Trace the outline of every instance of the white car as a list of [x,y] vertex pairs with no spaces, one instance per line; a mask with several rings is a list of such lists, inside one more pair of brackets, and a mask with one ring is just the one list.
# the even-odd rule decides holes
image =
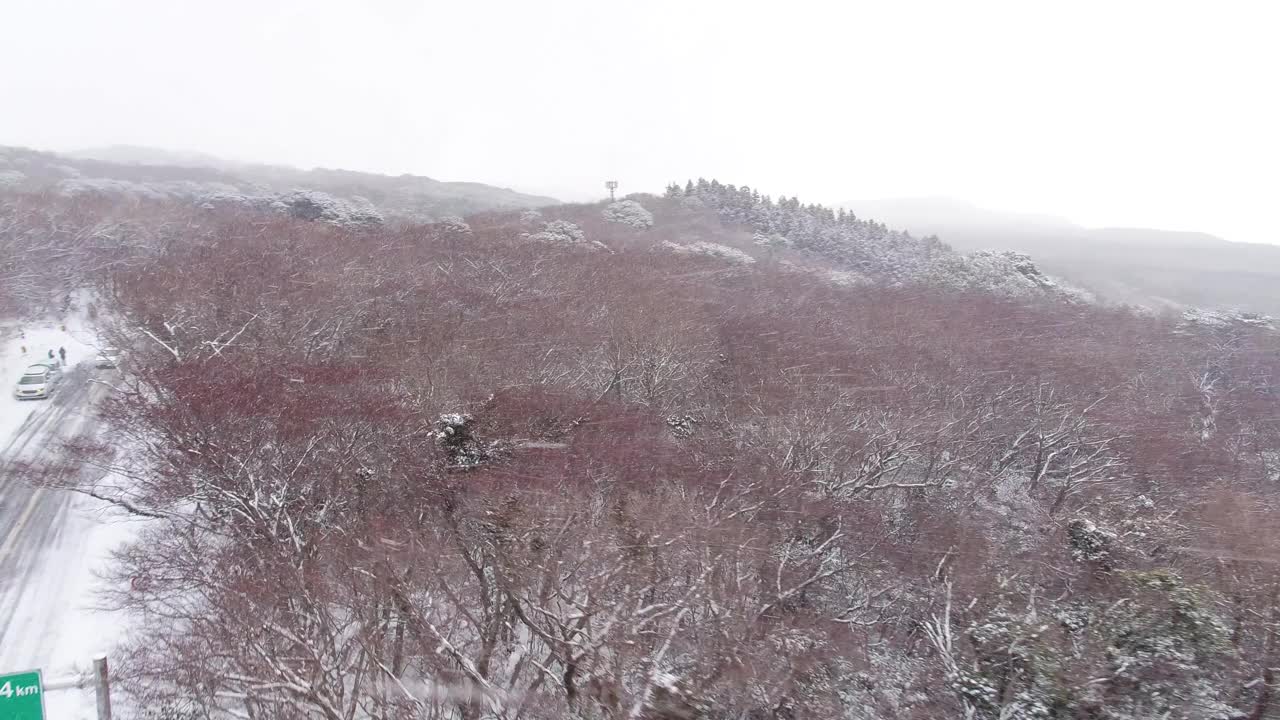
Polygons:
[[48,398],[60,377],[60,371],[56,363],[38,364],[28,367],[15,386],[14,392],[16,399],[41,399]]

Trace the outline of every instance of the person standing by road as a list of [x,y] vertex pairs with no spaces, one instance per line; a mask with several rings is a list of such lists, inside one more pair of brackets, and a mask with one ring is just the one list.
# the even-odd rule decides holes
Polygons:
[[60,357],[61,363],[64,367],[66,364],[66,352],[65,347],[60,347],[58,351]]

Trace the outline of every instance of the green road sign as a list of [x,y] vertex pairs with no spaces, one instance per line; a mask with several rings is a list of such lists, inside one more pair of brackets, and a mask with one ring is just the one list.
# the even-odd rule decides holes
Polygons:
[[0,720],[44,720],[43,698],[43,689],[40,670],[0,675]]

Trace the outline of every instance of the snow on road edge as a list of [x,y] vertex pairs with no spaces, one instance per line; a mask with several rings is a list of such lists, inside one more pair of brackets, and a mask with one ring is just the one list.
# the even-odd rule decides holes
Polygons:
[[[104,580],[100,575],[114,549],[134,536],[139,526],[113,507],[87,496],[73,495],[57,544],[42,551],[39,580],[31,587],[20,588],[21,598],[13,614],[14,620],[26,617],[57,617],[56,626],[45,630],[45,643],[34,655],[25,648],[0,648],[0,672],[40,668],[46,681],[90,671],[95,653],[110,652],[125,637],[126,620],[100,608],[96,592]],[[87,315],[88,300],[82,296],[72,314],[61,320],[24,324],[0,323],[0,381],[5,384],[0,406],[0,447],[4,446],[24,422],[44,405],[44,401],[19,401],[13,397],[12,386],[26,366],[44,360],[50,350],[66,349],[68,366],[92,363],[100,346]],[[95,691],[91,688],[50,691],[45,696],[46,716],[63,720],[91,720],[96,717]]]

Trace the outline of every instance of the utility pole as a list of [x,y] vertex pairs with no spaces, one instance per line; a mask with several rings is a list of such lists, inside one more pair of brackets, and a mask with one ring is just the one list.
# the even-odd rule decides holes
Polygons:
[[615,201],[615,191],[618,186],[618,182],[615,180],[609,180],[611,181],[606,181],[605,186],[609,190],[611,202]]
[[93,657],[98,720],[112,720],[112,716],[110,700],[108,662],[105,653]]

